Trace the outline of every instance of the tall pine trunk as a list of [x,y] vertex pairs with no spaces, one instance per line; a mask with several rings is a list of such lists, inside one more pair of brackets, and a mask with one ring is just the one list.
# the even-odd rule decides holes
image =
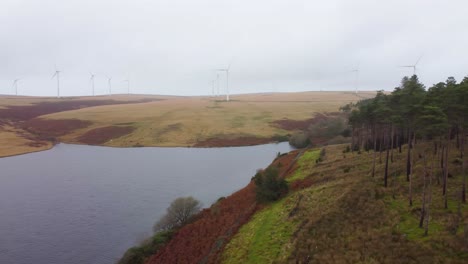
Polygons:
[[[411,153],[411,161],[409,177],[409,205],[412,206],[413,204],[412,187],[412,182],[413,170],[414,158],[414,154],[415,150],[413,150]],[[413,149],[415,146],[415,133],[413,133],[413,138],[412,145]]]
[[447,191],[448,179],[448,158],[450,146],[450,141],[451,131],[449,127],[448,132],[447,139],[447,143],[445,157],[445,164],[444,169],[445,167],[444,180],[444,186],[443,190],[444,200],[444,208],[447,209],[448,207],[448,195]]
[[394,141],[394,126],[392,123],[391,128],[391,148],[390,159],[393,164],[394,161],[393,157]]
[[387,140],[386,155],[385,167],[384,178],[384,186],[387,187],[388,175],[389,156],[390,148],[388,145],[389,144],[389,140]]
[[374,144],[373,149],[374,147],[373,159],[372,176],[373,177],[375,176],[375,172],[376,158],[376,143],[377,135],[376,130],[374,125]]
[[408,139],[407,162],[406,166],[407,174],[406,172],[407,180],[408,181],[410,181],[411,165],[411,160],[410,160],[412,144],[411,143],[411,131],[408,127]]

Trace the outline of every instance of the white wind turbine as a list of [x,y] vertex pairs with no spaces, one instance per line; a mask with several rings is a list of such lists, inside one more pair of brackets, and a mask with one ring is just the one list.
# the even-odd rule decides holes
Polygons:
[[216,80],[217,90],[216,97],[219,97],[220,93],[219,92],[220,84],[219,77],[219,73],[217,73],[216,76]]
[[95,84],[94,82],[95,76],[96,75],[90,72],[90,80],[92,88],[92,96],[95,96]]
[[215,97],[215,80],[212,80],[210,83],[212,87],[212,97]]
[[229,96],[229,72],[231,64],[229,64],[227,68],[219,69],[216,70],[218,71],[222,71],[226,72],[226,101],[230,101]]
[[126,82],[127,84],[127,93],[129,96],[130,92],[130,80],[128,79],[124,80],[121,82]]
[[53,79],[55,76],[57,80],[57,98],[60,98],[60,75],[61,71],[57,70],[57,68],[55,65],[55,71],[51,79]]
[[400,67],[413,68],[413,75],[416,75],[416,67],[423,55],[421,55],[415,63],[414,65],[408,65],[398,66]]
[[359,93],[358,92],[359,84],[359,62],[357,66],[355,69],[354,69],[350,71],[355,73],[355,94]]
[[18,82],[22,79],[15,79],[13,82],[12,87],[14,88],[16,96],[17,94],[18,96]]
[[112,78],[108,76],[106,76],[108,80],[108,83],[109,95],[112,95],[112,91],[111,82]]

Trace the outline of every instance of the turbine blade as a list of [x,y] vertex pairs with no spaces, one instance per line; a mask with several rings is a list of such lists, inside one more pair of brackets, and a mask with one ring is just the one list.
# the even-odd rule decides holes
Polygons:
[[52,79],[57,75],[58,71],[56,71],[51,78]]
[[414,65],[415,67],[419,62],[422,57],[423,57],[423,53],[418,59]]

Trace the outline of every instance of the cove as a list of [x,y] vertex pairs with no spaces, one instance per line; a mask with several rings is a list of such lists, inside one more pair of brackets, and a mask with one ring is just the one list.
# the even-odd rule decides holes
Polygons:
[[163,215],[170,202],[177,197],[190,195],[202,201],[204,206],[208,207],[221,196],[226,196],[245,186],[258,169],[268,166],[279,152],[283,153],[291,150],[288,143],[243,147],[217,148],[116,148],[61,144],[57,145],[51,150],[0,159],[0,263],[28,264],[33,263],[61,264],[65,263],[76,264],[80,263],[98,264],[115,263],[129,247],[133,246],[150,234],[154,222]]

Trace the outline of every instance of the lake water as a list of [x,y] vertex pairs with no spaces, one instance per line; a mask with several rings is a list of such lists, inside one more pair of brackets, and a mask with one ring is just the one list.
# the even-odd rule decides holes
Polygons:
[[47,151],[0,159],[0,263],[5,264],[98,264],[115,263],[129,247],[151,234],[152,225],[160,217],[173,199],[182,196],[192,196],[200,200],[207,207],[221,196],[226,196],[246,185],[258,169],[269,165],[278,152],[286,152],[290,150],[288,143],[281,143],[247,147],[219,148],[113,148],[60,144]]

